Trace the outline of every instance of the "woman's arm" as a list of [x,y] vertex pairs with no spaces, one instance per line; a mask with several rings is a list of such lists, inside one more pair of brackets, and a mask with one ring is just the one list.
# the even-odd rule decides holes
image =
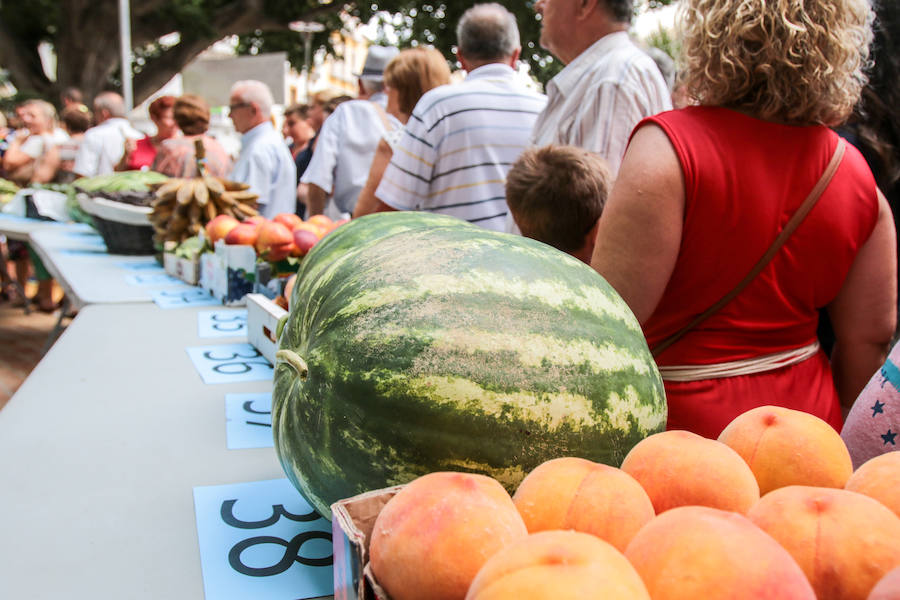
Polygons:
[[8,173],[20,168],[35,159],[32,156],[22,151],[22,146],[25,141],[31,134],[26,130],[19,130],[16,134],[3,156],[2,167]]
[[42,156],[36,160],[34,172],[32,178],[32,183],[47,183],[52,181],[55,177],[60,165],[60,159],[59,150],[56,145],[50,145]]
[[676,153],[664,131],[656,125],[647,124],[633,134],[614,185],[599,221],[598,235],[591,264],[618,292],[630,307],[640,323],[644,323],[656,309],[675,266],[680,247],[684,212],[684,184],[681,166]]
[[366,183],[360,194],[355,208],[353,212],[353,219],[369,214],[393,209],[376,199],[375,192],[390,161],[393,153],[389,144],[382,138],[379,142],[370,169],[369,175]]
[[860,249],[837,296],[827,308],[835,334],[835,342],[831,357],[834,380],[842,406],[850,407],[871,376],[883,365],[896,325],[897,303],[897,275],[896,236],[891,210],[883,194],[877,191],[879,211],[876,224],[870,237]]

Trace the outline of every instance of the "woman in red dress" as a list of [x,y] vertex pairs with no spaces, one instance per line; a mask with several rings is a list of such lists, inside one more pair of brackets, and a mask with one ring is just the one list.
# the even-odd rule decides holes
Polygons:
[[149,115],[157,130],[156,135],[148,136],[138,140],[127,140],[124,154],[116,169],[117,171],[130,170],[141,170],[151,166],[163,141],[177,137],[180,133],[173,114],[175,96],[160,96],[151,103],[148,108]]
[[[830,128],[847,119],[866,80],[863,73],[870,36],[871,10],[867,0],[832,3],[809,0],[686,0],[684,6],[684,84],[698,105],[648,118],[636,126],[616,183],[602,215],[592,264],[622,295],[643,326],[651,349],[674,334],[736,287],[766,251],[825,171],[839,140]],[[669,406],[668,426],[715,438],[736,415],[757,406],[773,404],[810,412],[840,429],[843,406],[848,408],[873,372],[883,363],[896,322],[896,254],[891,213],[860,153],[848,145],[835,175],[813,209],[759,275],[731,301],[657,355]],[[830,360],[817,345],[816,329],[820,307],[827,307],[837,339]]]

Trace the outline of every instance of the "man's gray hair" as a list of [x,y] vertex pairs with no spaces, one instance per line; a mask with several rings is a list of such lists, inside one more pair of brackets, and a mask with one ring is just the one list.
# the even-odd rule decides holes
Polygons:
[[365,77],[360,77],[361,84],[367,93],[371,95],[377,93],[384,91],[384,83],[383,79],[377,79]]
[[121,95],[115,92],[107,91],[109,92],[103,92],[97,95],[94,100],[94,108],[95,112],[99,112],[103,110],[107,111],[112,118],[123,118],[126,114],[124,100]]
[[264,117],[269,117],[274,103],[273,96],[268,86],[262,82],[255,80],[243,80],[235,83],[231,88],[230,95],[238,97],[242,102],[251,103],[255,103]]
[[520,37],[515,17],[502,5],[494,3],[472,5],[462,16],[457,26],[457,42],[459,51],[466,59],[482,61],[500,60],[512,56],[520,46]]

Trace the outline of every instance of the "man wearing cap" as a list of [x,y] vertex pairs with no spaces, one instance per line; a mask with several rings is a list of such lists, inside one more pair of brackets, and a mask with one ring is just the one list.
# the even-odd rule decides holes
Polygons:
[[385,112],[387,97],[383,90],[383,72],[388,63],[398,53],[398,49],[393,47],[371,46],[368,52],[363,71],[359,75],[359,99],[342,103],[325,121],[319,133],[312,159],[301,179],[302,183],[308,184],[307,215],[326,214],[333,218],[352,213],[359,195],[367,180],[370,166],[379,141],[385,132],[403,126],[398,120]]
[[295,213],[296,166],[283,138],[275,131],[271,121],[271,109],[274,101],[270,90],[264,83],[253,80],[237,81],[232,87],[230,95],[229,114],[236,131],[242,134],[240,153],[232,172],[231,179],[248,184],[251,191],[259,195],[258,201],[260,213],[268,219],[280,213]]

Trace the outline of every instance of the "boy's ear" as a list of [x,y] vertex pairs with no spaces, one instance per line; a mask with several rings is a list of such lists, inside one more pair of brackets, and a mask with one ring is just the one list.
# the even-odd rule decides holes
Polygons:
[[574,257],[589,265],[590,265],[594,249],[596,242],[599,224],[599,217],[594,225],[585,236],[583,244],[581,248],[571,253]]

